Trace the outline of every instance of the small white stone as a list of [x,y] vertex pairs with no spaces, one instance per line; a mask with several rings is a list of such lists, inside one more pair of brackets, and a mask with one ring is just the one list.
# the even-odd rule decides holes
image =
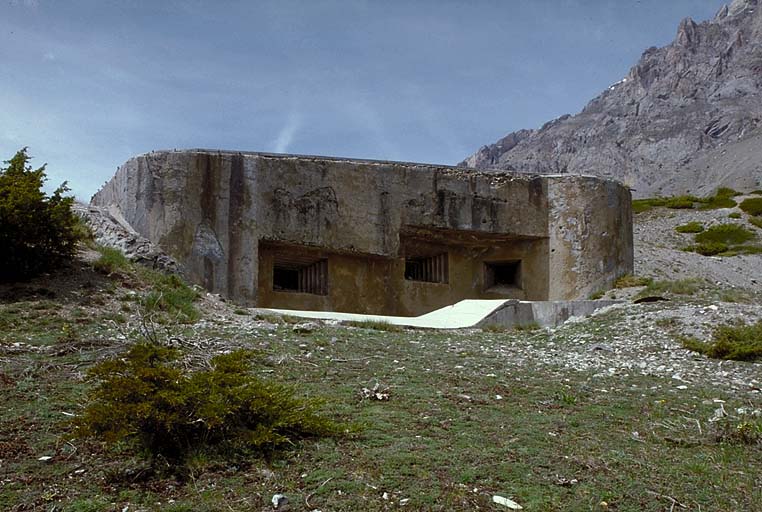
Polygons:
[[503,505],[510,509],[515,510],[521,510],[524,508],[513,500],[497,495],[493,495],[493,502],[497,504]]

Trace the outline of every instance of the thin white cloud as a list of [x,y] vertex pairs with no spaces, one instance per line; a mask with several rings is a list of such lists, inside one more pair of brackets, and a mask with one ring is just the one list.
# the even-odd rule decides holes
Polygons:
[[401,159],[401,153],[399,149],[387,132],[383,116],[378,112],[370,102],[363,98],[347,101],[344,107],[350,117],[358,127],[369,135],[377,152],[375,158],[387,160],[397,160]]
[[274,152],[279,153],[287,152],[293,141],[295,135],[302,125],[302,115],[294,108],[289,115],[284,126],[280,131],[274,143]]
[[37,8],[39,5],[39,0],[11,0],[11,2],[10,2],[12,6],[21,6],[31,8]]

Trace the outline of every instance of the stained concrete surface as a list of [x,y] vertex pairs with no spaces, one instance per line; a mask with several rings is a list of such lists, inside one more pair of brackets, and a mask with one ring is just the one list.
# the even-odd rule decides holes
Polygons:
[[[621,183],[587,176],[536,176],[512,173],[483,173],[439,165],[211,150],[156,151],[130,159],[91,201],[96,205],[116,210],[136,232],[154,242],[184,266],[189,279],[238,303],[252,306],[407,316],[420,315],[466,299],[578,300],[610,287],[618,276],[633,272],[631,195]],[[319,264],[327,281],[309,290],[287,289],[274,276],[297,259],[308,265]],[[410,279],[405,268],[413,258],[436,258],[446,255],[448,274],[444,279]],[[521,261],[515,282],[489,283],[490,266]]]
[[436,329],[454,329],[493,326],[511,327],[535,324],[542,327],[557,326],[570,318],[588,316],[597,310],[622,302],[610,300],[552,301],[485,300],[468,299],[416,317],[408,317],[358,314],[324,311],[308,311],[262,308],[256,310],[265,313],[274,313],[308,319],[333,320],[338,321],[381,322],[399,326]]

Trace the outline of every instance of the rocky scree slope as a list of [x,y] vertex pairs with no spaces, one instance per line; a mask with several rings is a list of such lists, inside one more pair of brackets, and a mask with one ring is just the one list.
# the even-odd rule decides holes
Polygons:
[[662,48],[649,47],[624,79],[614,84],[593,100],[577,116],[565,115],[546,124],[538,130],[522,130],[511,133],[494,144],[483,147],[458,165],[483,169],[507,169],[530,173],[561,173],[590,174],[617,179],[632,187],[636,197],[690,193],[704,196],[720,185],[748,191],[760,187],[762,179],[762,4],[757,0],[736,0],[722,8],[712,20],[698,23],[687,17],[680,23],[675,41]]

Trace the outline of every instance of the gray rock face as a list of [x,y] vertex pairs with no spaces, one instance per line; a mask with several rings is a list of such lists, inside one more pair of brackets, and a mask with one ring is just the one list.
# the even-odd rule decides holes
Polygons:
[[111,247],[121,250],[128,259],[149,267],[180,275],[184,274],[182,266],[176,261],[165,253],[154,243],[134,231],[124,219],[118,209],[112,208],[102,208],[95,206],[75,203],[73,209],[88,225],[91,229],[96,242],[107,247]]
[[680,23],[675,41],[663,48],[649,47],[624,79],[614,84],[593,100],[577,116],[565,115],[546,124],[538,130],[521,130],[508,135],[494,144],[482,148],[459,165],[489,170],[496,169],[545,174],[563,173],[596,175],[618,179],[633,188],[636,197],[685,193],[706,194],[721,185],[747,191],[762,186],[762,7],[757,0],[735,0],[732,4],[721,9],[713,19],[699,24],[688,18]]

